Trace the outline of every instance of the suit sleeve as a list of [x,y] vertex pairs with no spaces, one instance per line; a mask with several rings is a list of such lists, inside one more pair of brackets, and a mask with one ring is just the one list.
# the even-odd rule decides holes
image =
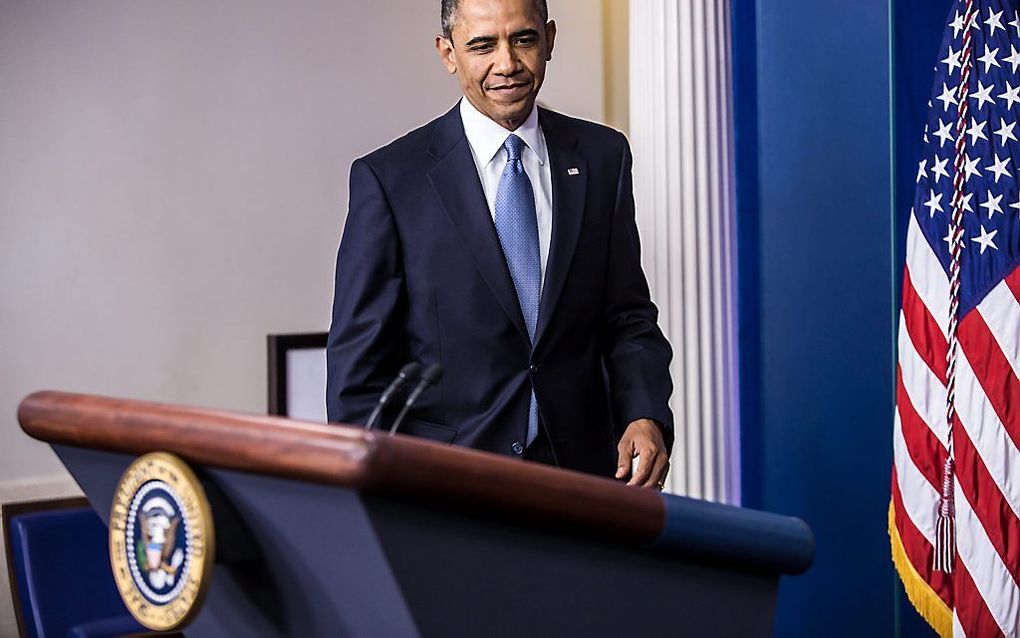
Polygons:
[[618,438],[629,423],[642,418],[651,419],[661,424],[667,449],[671,451],[673,442],[673,417],[668,403],[672,388],[669,366],[673,351],[657,324],[658,311],[651,300],[648,286],[640,261],[640,246],[634,211],[632,184],[632,158],[629,146],[624,137],[621,165],[611,231],[604,325],[606,349],[605,360]]
[[405,324],[406,300],[400,241],[386,194],[376,174],[364,159],[354,161],[351,169],[349,210],[338,252],[332,317],[327,346],[327,374],[326,395],[327,414],[329,422],[365,423],[378,396],[398,370],[403,356],[401,335]]

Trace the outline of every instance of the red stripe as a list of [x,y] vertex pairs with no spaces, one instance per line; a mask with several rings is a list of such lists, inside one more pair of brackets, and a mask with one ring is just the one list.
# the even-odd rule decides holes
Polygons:
[[929,482],[937,492],[941,490],[941,476],[947,453],[941,442],[915,410],[905,389],[902,378],[902,369],[897,365],[897,408],[908,453],[920,472]]
[[896,467],[892,473],[892,494],[895,516],[895,524],[907,558],[921,577],[951,609],[953,605],[953,592],[950,576],[940,572],[933,572],[932,568],[933,550],[932,546],[916,527],[905,511],[897,479]]
[[1005,283],[1020,304],[1020,268],[1017,268],[1004,279]]
[[979,312],[971,311],[960,323],[958,331],[960,345],[994,411],[998,416],[1015,445],[1020,449],[1020,382]]
[[1003,636],[1002,632],[977,589],[973,580],[962,561],[958,559],[955,564],[954,577],[954,584],[957,598],[956,613],[967,636],[984,638],[985,637]]
[[1016,582],[1020,573],[1020,522],[981,458],[964,428],[956,418],[954,425],[953,439],[956,464],[956,475],[960,488],[965,494],[990,541]]
[[905,268],[902,292],[902,305],[905,323],[909,337],[917,352],[943,385],[947,385],[947,360],[948,344],[938,324],[913,287],[909,269]]

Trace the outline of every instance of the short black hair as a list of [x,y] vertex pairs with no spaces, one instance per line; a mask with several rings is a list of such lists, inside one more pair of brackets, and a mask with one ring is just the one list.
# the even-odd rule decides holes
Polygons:
[[[441,0],[441,25],[443,36],[452,40],[452,31],[456,18],[456,13],[460,0]],[[543,23],[548,22],[548,15],[547,0],[533,0],[536,8],[538,10]]]

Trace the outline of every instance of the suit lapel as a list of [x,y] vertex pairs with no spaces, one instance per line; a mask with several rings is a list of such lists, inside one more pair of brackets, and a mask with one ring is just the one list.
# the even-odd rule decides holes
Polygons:
[[585,200],[587,176],[587,164],[583,156],[574,149],[577,139],[564,125],[556,121],[554,114],[540,108],[539,115],[549,154],[553,196],[552,235],[540,307],[536,344],[540,341],[546,327],[554,314],[555,307],[561,295],[574,254],[582,223]]
[[437,121],[428,152],[439,161],[428,172],[428,178],[446,213],[469,252],[479,272],[516,328],[527,338],[527,332],[515,290],[481,185],[459,113],[458,105]]

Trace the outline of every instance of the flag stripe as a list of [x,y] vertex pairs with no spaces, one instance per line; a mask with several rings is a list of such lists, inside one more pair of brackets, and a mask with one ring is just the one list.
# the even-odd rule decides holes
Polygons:
[[[954,445],[957,468],[956,476],[961,489],[974,505],[973,509],[991,543],[1016,583],[1020,564],[1020,522],[991,476],[962,425],[957,424],[954,433]],[[965,538],[958,542],[966,542]]]
[[959,421],[996,484],[1001,489],[1013,511],[1020,517],[1020,498],[1020,452],[1006,432],[980,386],[966,354],[961,352],[958,361],[957,414]]
[[[929,544],[934,544],[935,534],[934,516],[939,498],[939,493],[921,473],[910,458],[903,433],[900,418],[896,414],[894,429],[894,458],[899,487],[903,502],[903,511],[910,519]],[[918,571],[924,575],[925,571],[918,566]]]
[[[1013,635],[1017,628],[1018,599],[1020,595],[1015,582],[992,545],[971,507],[969,500],[957,481],[955,493],[956,524],[958,544],[957,569],[965,568],[971,574],[979,574],[980,578],[974,581],[974,595],[966,588],[960,586],[960,576],[955,580],[957,606],[962,610],[982,598],[995,622],[1004,634]],[[968,632],[977,635],[989,635],[978,630],[961,612],[961,619]]]
[[906,393],[910,398],[912,405],[922,419],[945,446],[948,442],[948,427],[945,414],[946,396],[946,389],[915,349],[907,330],[905,318],[901,312],[898,341],[899,355],[899,362],[902,372],[902,377]]
[[1020,268],[1018,268],[1013,270],[1010,274],[1006,276],[1004,280],[1008,288],[1013,294],[1015,299],[1020,303]]
[[967,569],[961,562],[957,560],[955,584],[958,601],[954,610],[954,638],[965,636],[964,627],[967,627],[972,635],[982,637],[991,637],[1004,635],[999,627],[984,601],[979,594],[974,581]]
[[1020,383],[1008,362],[1000,350],[980,313],[971,311],[960,323],[958,332],[960,345],[980,386],[971,385],[969,395],[964,395],[962,383],[958,395],[960,403],[972,399],[989,406],[994,412],[1000,423],[1006,430],[1015,445],[1020,446]]
[[949,302],[949,281],[941,263],[933,252],[917,222],[915,214],[910,215],[908,228],[906,261],[916,293],[937,323],[943,335],[948,335]]
[[1005,283],[1001,282],[992,289],[977,308],[1003,356],[1012,369],[1014,377],[1020,377],[1020,304]]
[[914,289],[909,269],[905,267],[902,297],[902,307],[906,328],[915,349],[943,385],[947,384],[947,363],[948,343],[940,328]]
[[[953,607],[953,599],[950,579],[946,574],[932,571],[933,545],[917,527],[906,511],[899,483],[898,474],[894,466],[892,481],[892,494],[896,528],[908,560],[913,565],[915,570],[947,606]],[[934,512],[934,504],[931,511]]]
[[940,488],[942,469],[947,456],[946,448],[938,439],[927,424],[923,421],[914,408],[903,384],[901,369],[897,367],[897,411],[900,419],[907,450],[915,465],[936,491]]

